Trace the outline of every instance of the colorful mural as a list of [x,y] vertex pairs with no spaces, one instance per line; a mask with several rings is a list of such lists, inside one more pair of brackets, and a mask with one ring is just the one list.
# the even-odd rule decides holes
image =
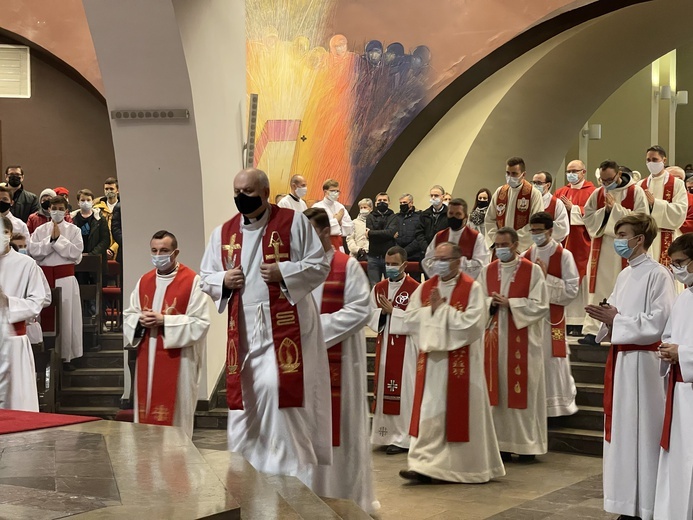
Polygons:
[[425,104],[429,80],[431,53],[427,46],[419,45],[407,51],[401,43],[372,40],[358,45],[349,41],[348,34],[339,34],[339,20],[334,19],[335,0],[246,0],[247,58],[247,92],[259,95],[255,165],[270,175],[273,195],[287,192],[290,176],[300,174],[307,178],[309,187],[308,199],[322,199],[321,183],[328,178],[338,179],[342,190],[341,202],[351,205],[377,163],[395,139]]

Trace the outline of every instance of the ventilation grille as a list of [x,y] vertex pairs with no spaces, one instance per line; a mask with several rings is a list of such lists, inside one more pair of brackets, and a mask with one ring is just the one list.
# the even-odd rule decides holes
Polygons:
[[30,51],[29,47],[12,45],[0,45],[0,98],[31,98]]

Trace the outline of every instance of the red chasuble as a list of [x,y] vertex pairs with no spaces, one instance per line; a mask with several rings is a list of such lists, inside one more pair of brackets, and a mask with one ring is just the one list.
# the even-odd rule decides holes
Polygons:
[[[592,245],[590,263],[589,293],[592,294],[595,292],[598,267],[603,236],[592,238]],[[626,196],[620,204],[626,209],[633,210],[635,202],[635,193],[636,185],[631,185],[627,190]],[[597,209],[602,209],[605,205],[605,188],[601,187],[598,192],[597,197]],[[628,264],[627,259],[622,259],[622,268],[625,269]]]
[[[567,353],[565,339],[566,335],[565,310],[564,306],[555,304],[550,304],[550,320],[552,344],[552,357],[566,357]],[[563,248],[559,243],[554,252],[549,259],[549,263],[547,267],[547,274],[562,280],[562,260]],[[530,249],[523,256],[531,260],[533,257],[533,250],[537,247],[533,244]]]
[[[267,283],[268,288],[272,331],[278,373],[279,389],[279,408],[303,406],[304,391],[301,334],[297,308],[287,300],[278,283]],[[243,410],[243,404],[239,352],[240,338],[238,326],[242,304],[241,291],[233,290],[228,307],[228,326],[226,370],[227,404],[230,410]],[[295,211],[271,205],[269,217],[262,240],[262,259],[252,258],[251,262],[260,260],[266,263],[290,261],[291,229]],[[221,253],[222,263],[227,270],[241,265],[241,252],[243,237],[240,226],[242,215],[238,214],[222,226],[221,237],[223,245]]]
[[[138,409],[138,419],[140,423],[172,426],[177,396],[177,386],[180,367],[181,350],[177,348],[173,349],[164,349],[165,324],[157,328],[156,347],[151,394],[151,400],[147,404],[147,395],[149,366],[149,340],[152,329],[147,328],[138,346],[136,366]],[[139,299],[142,310],[154,310],[165,315],[181,315],[186,314],[196,273],[180,263],[174,280],[167,286],[161,310],[149,307],[154,300],[156,289],[156,270],[149,271],[140,279],[139,290]]]
[[[507,370],[508,408],[521,409],[527,409],[528,355],[528,328],[517,329],[512,318],[512,311],[508,307],[507,334]],[[487,329],[484,340],[485,354],[485,369],[491,406],[498,405],[499,401],[499,311],[492,318],[491,328]],[[530,292],[533,263],[525,258],[519,258],[514,279],[509,286],[508,298],[527,298]],[[500,261],[496,260],[488,266],[486,277],[487,294],[500,293],[501,282],[500,277]]]
[[[448,379],[446,403],[446,442],[469,442],[469,388],[470,384],[469,365],[469,345],[462,345],[458,349],[448,352]],[[429,353],[420,352],[417,363],[416,383],[414,397],[410,427],[410,435],[418,438],[422,399],[425,386],[426,368]],[[470,293],[474,281],[464,273],[460,273],[457,283],[451,294],[449,303],[442,303],[442,305],[451,305],[459,311],[464,312],[468,306]],[[429,307],[431,292],[439,285],[439,277],[435,276],[424,283],[421,294],[422,306]]]
[[[668,255],[668,250],[673,240],[674,230],[671,230],[660,228],[660,234],[661,246],[659,263],[669,268],[671,261]],[[668,203],[672,202],[676,177],[670,174],[668,180],[664,186],[663,191],[663,200]],[[641,185],[644,190],[648,190],[649,188],[650,177],[648,176]]]
[[[564,247],[572,253],[576,263],[581,282],[587,272],[591,243],[591,238],[584,225],[573,225],[571,211],[568,211],[568,217],[571,222],[569,234],[563,242]],[[584,207],[595,187],[590,181],[584,181],[580,189],[575,189],[568,185],[563,187],[556,191],[556,197],[560,198],[564,196],[579,208],[581,214],[584,215]]]
[[[407,336],[391,334],[388,329],[388,341],[385,363],[384,383],[382,409],[383,413],[387,415],[399,415],[402,387],[402,376]],[[420,284],[409,276],[405,275],[403,283],[394,297],[392,303],[395,309],[406,310],[411,296]],[[380,331],[377,337],[375,365],[374,394],[376,398],[373,403],[372,410],[375,414],[377,403],[380,362],[382,352],[382,343],[385,331]],[[375,296],[376,304],[380,307],[379,299],[381,295],[387,300],[388,296],[389,280],[383,280],[375,285]]]
[[[519,191],[515,204],[514,221],[511,225],[515,230],[521,229],[527,225],[529,221],[531,207],[532,185],[527,180],[523,179],[522,185]],[[498,193],[496,201],[497,221],[497,229],[506,226],[507,208],[510,186],[506,184],[501,187]]]
[[[458,245],[461,251],[461,256],[469,259],[473,258],[474,249],[479,232],[473,229],[468,226],[464,226],[462,232],[458,241]],[[443,243],[449,242],[450,233],[451,231],[449,227],[440,231],[435,235],[434,239],[436,247]]]
[[[330,272],[323,286],[321,314],[332,314],[342,309],[344,304],[344,294],[346,282],[346,272],[349,255],[338,251],[334,251]],[[328,349],[328,359],[330,371],[332,407],[332,422],[333,446],[340,446],[341,408],[342,346],[339,342]]]

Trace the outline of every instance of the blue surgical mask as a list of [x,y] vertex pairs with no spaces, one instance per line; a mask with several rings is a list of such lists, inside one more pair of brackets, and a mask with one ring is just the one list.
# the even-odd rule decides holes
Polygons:
[[172,253],[168,255],[151,255],[152,264],[159,270],[165,270],[169,268],[171,264],[171,259]]
[[522,178],[517,178],[506,174],[506,183],[512,188],[516,188],[520,186],[522,182]]
[[428,270],[431,277],[435,276],[444,277],[450,274],[451,264],[450,260],[433,260]]
[[385,274],[388,279],[392,281],[395,281],[400,276],[401,272],[401,267],[399,266],[386,266],[385,269]]
[[19,251],[17,252],[24,255],[28,255],[28,253],[27,248],[20,248],[16,251]]
[[577,173],[567,173],[566,175],[566,179],[570,184],[574,184],[578,183],[579,179],[579,177]]
[[620,179],[614,179],[614,181],[608,185],[606,185],[604,186],[607,191],[610,191],[616,189],[619,185]]
[[630,238],[620,238],[614,239],[614,248],[617,254],[623,258],[628,259],[632,256],[634,249],[635,248],[629,247],[629,241],[638,236]]
[[512,248],[506,247],[498,247],[494,250],[496,250],[496,255],[498,259],[502,262],[508,262],[514,258],[514,254],[511,249]]
[[537,234],[532,234],[531,237],[536,246],[541,247],[545,245],[548,241],[548,236],[547,238],[546,233],[541,233]]

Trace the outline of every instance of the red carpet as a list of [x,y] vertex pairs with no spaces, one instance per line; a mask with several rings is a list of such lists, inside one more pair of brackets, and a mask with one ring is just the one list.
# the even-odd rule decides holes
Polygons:
[[8,410],[0,410],[0,434],[5,434],[47,428],[62,426],[100,420],[96,417],[56,414]]

